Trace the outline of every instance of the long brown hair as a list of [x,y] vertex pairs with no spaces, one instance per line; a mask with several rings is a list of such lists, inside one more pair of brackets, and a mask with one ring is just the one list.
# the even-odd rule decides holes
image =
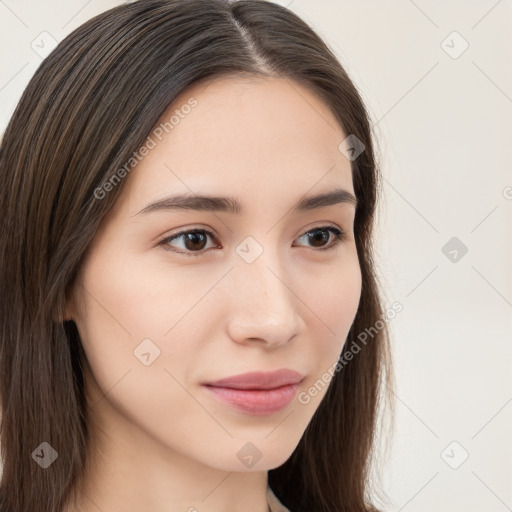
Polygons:
[[[217,77],[240,74],[278,77],[298,82],[313,91],[329,106],[345,133],[353,135],[364,144],[364,151],[350,163],[357,202],[354,230],[363,281],[359,307],[345,345],[384,317],[372,254],[372,233],[380,181],[368,114],[358,91],[328,46],[307,24],[288,9],[264,0],[141,0],[105,11],[76,29],[43,61],[26,88],[3,136],[0,160],[0,212],[3,220],[0,247],[0,393],[2,417],[1,452],[3,467],[0,491],[1,512],[59,512],[74,493],[84,471],[89,436],[83,372],[87,362],[75,323],[63,320],[65,305],[78,270],[99,225],[123,189],[124,179],[99,201],[95,194],[140,148],[168,105],[190,85]],[[361,348],[360,352],[335,375],[326,394],[291,457],[281,466],[269,471],[269,485],[291,512],[377,511],[369,497],[370,469],[381,397],[389,398],[392,380],[388,330],[384,324]],[[58,453],[57,461],[44,470],[34,459],[44,441]]]

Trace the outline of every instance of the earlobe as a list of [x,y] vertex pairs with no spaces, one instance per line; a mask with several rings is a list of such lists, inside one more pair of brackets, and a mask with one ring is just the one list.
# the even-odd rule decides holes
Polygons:
[[68,297],[70,298],[67,298],[64,310],[63,315],[59,316],[59,323],[62,323],[73,319],[75,315],[74,314],[73,304],[72,297]]
[[71,315],[68,313],[67,308],[64,314],[65,315],[59,315],[56,321],[58,323],[63,323],[72,319]]
[[74,313],[72,307],[68,304],[66,304],[66,307],[64,313],[64,317],[63,321],[67,321],[72,320],[73,316],[74,318]]

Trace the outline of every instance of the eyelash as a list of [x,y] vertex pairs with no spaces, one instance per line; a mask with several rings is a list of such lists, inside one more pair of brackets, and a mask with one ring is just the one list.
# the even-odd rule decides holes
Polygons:
[[[158,243],[164,250],[185,256],[199,256],[205,253],[206,250],[187,252],[180,251],[172,248],[168,245],[168,243],[184,235],[192,233],[203,233],[209,235],[213,240],[216,236],[208,230],[202,229],[189,229],[191,230],[182,231],[164,239]],[[346,233],[334,225],[325,225],[309,230],[302,234],[299,238],[318,231],[328,231],[334,235],[334,242],[327,247],[316,249],[316,251],[325,251],[333,249],[346,239]]]

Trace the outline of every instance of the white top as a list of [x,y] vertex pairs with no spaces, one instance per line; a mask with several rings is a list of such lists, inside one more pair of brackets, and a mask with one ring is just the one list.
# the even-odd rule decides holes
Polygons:
[[267,498],[268,502],[271,512],[291,512],[288,508],[284,506],[276,496],[270,487],[271,486],[267,486]]

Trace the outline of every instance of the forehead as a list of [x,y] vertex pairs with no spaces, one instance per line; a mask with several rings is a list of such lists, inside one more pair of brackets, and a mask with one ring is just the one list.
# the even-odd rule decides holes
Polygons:
[[123,195],[131,213],[150,199],[176,192],[190,193],[201,192],[238,196],[244,201],[252,202],[266,198],[282,202],[289,196],[296,199],[297,192],[305,194],[316,187],[323,189],[338,186],[353,192],[350,163],[339,150],[338,146],[346,136],[329,108],[312,92],[296,82],[283,78],[223,77],[193,86],[180,94],[166,110],[150,134],[152,148],[131,172]]

